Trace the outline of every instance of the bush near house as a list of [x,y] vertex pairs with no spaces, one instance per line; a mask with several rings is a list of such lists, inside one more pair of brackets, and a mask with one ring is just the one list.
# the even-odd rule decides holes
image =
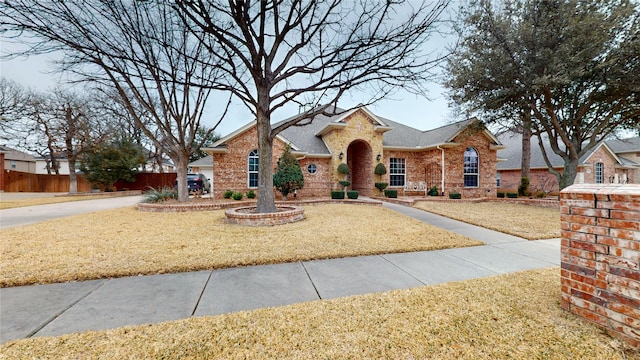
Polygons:
[[229,199],[233,196],[234,192],[230,190],[228,190],[224,192],[223,196],[225,199]]
[[234,192],[232,196],[234,200],[241,200],[244,196],[244,194],[240,192]]
[[449,198],[452,199],[461,199],[461,193],[457,192],[452,192],[450,193],[449,194]]
[[304,177],[298,161],[291,152],[291,148],[288,144],[278,160],[276,169],[273,178],[273,185],[282,195],[284,200],[287,198],[288,194],[293,193],[298,189],[302,189],[304,186]]
[[437,196],[439,195],[437,186],[433,186],[431,187],[430,187],[427,194],[430,196]]
[[253,190],[249,190],[248,192],[247,190],[246,197],[249,199],[254,199],[256,196],[255,192]]
[[505,198],[505,192],[499,191],[497,193],[497,197],[500,198]]
[[507,192],[506,194],[507,198],[518,198],[518,193],[516,192]]
[[350,191],[347,191],[347,197],[350,199],[357,199],[359,195],[359,192],[354,190]]
[[397,198],[398,190],[394,189],[390,189],[388,190],[384,190],[385,197],[392,198]]
[[333,190],[335,191],[331,191],[331,199],[344,199],[345,195],[345,191],[339,190]]

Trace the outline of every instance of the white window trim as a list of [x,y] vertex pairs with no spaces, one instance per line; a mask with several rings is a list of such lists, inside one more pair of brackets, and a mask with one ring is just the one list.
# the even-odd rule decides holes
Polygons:
[[[405,187],[403,186],[407,184],[406,178],[406,158],[397,158],[393,157],[395,158],[390,158],[389,163],[389,187],[400,188]],[[392,173],[392,168],[391,164],[392,160],[402,160],[403,165],[403,172],[401,173]],[[403,184],[401,185],[391,185],[391,177],[393,176],[402,176],[403,182],[402,180]]]
[[[257,150],[252,150],[247,157],[247,187],[250,189],[254,189],[258,188],[258,184],[255,185],[257,186],[251,186],[251,174],[258,174],[258,170],[254,171],[250,169],[251,161],[252,157],[258,160],[259,162],[259,158]],[[259,180],[258,178],[258,182],[259,184]],[[251,155],[254,154],[255,152],[255,155]]]
[[[466,188],[479,188],[480,186],[480,178],[479,174],[480,164],[479,154],[477,150],[473,147],[466,147],[468,148],[464,150],[466,155],[467,149],[471,149],[475,152],[476,156],[477,172],[475,173],[467,173],[463,163],[463,187]],[[474,186],[467,186],[465,183],[464,178],[467,176],[475,176],[476,178],[476,185]],[[464,163],[464,157],[467,157],[463,155],[463,161]]]

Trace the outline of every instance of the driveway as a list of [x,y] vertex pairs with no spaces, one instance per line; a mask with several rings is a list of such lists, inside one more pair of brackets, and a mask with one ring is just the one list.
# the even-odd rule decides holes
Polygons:
[[[46,220],[103,210],[132,206],[138,203],[142,200],[142,195],[137,196],[115,197],[110,197],[102,199],[86,200],[61,203],[42,205],[23,207],[0,210],[0,229],[8,228],[18,226],[32,224]],[[2,199],[10,199],[6,195],[12,193],[2,193]]]

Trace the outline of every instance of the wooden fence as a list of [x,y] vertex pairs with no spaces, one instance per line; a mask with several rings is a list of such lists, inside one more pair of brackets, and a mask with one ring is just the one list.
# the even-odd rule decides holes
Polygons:
[[[69,192],[69,175],[61,175],[37,174],[14,171],[4,171],[3,175],[4,179],[4,192]],[[120,190],[124,189],[135,190],[146,190],[150,187],[156,188],[164,186],[173,186],[176,177],[176,173],[138,173],[134,183],[124,182],[116,182],[115,187]],[[78,174],[78,192],[90,192],[91,186],[87,180],[82,176]]]

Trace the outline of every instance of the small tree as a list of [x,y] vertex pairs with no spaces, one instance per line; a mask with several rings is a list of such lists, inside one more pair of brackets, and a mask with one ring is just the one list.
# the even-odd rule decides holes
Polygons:
[[381,196],[385,188],[387,187],[388,183],[384,182],[382,182],[382,176],[386,174],[387,172],[386,166],[382,163],[378,163],[375,168],[374,170],[374,174],[378,176],[381,182],[377,182],[376,181],[375,186],[379,191]]
[[145,161],[142,149],[135,143],[128,139],[120,139],[107,144],[99,145],[92,151],[86,153],[82,156],[80,169],[84,172],[87,179],[94,186],[108,191],[112,188],[113,184],[119,180],[131,182],[135,181],[138,167],[143,164]]
[[288,195],[298,189],[302,189],[304,185],[304,178],[299,164],[296,158],[291,152],[291,148],[287,145],[284,151],[278,160],[276,170],[273,179],[274,187],[282,194],[284,199],[286,199]]

